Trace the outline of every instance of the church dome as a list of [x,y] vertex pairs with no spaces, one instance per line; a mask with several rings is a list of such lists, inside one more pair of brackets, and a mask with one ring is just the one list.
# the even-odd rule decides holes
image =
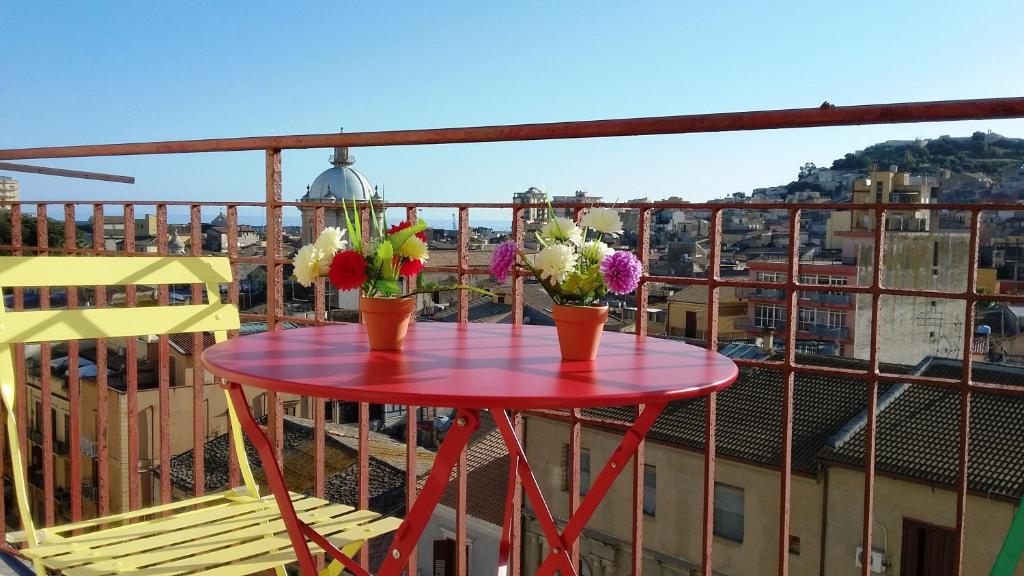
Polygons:
[[222,211],[218,216],[213,219],[210,226],[224,228],[228,226],[228,222],[226,217]]
[[363,174],[351,167],[354,161],[349,155],[347,148],[336,148],[331,160],[333,166],[320,174],[309,187],[306,194],[300,201],[307,202],[314,202],[318,201],[335,202],[340,200],[353,201],[365,201],[370,199],[374,193],[373,187]]

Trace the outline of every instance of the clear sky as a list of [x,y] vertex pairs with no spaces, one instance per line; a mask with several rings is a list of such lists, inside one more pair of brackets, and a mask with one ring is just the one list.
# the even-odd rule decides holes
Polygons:
[[[0,0],[2,75],[0,82],[0,148],[218,137],[358,131],[578,120],[816,106],[825,100],[840,105],[1024,95],[1023,1],[753,2],[199,2],[45,2]],[[394,201],[509,201],[513,192],[540,185],[555,195],[582,189],[610,200],[677,195],[695,201],[790,181],[803,161],[825,165],[845,153],[885,139],[963,135],[986,129],[1024,137],[1024,121],[1015,121],[812,129],[720,134],[354,150],[358,167]],[[262,153],[222,154],[54,160],[47,165],[134,175],[139,181],[133,186],[18,174],[25,199],[157,199],[260,200],[263,196]],[[327,164],[329,150],[287,151],[284,156],[285,199],[295,199]]]

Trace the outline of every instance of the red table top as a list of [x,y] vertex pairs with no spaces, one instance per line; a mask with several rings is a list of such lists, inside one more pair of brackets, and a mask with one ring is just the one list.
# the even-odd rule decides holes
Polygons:
[[411,324],[405,348],[402,352],[370,351],[362,324],[334,325],[270,332],[236,338],[211,347],[202,354],[206,369],[226,380],[269,390],[347,401],[483,409],[579,408],[656,403],[702,396],[730,385],[739,374],[734,363],[717,353],[676,341],[605,332],[596,361],[562,362],[555,331],[552,327],[422,322]]

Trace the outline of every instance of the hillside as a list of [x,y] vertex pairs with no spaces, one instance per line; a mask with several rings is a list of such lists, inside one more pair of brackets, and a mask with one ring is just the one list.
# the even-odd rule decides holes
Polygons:
[[902,142],[891,142],[876,144],[855,153],[849,153],[843,158],[835,160],[832,165],[832,169],[851,170],[864,170],[872,167],[883,168],[897,164],[901,171],[916,173],[934,174],[943,169],[949,169],[955,172],[973,172],[993,176],[1010,164],[1024,162],[1024,139],[1008,138],[992,133],[975,132],[971,137],[958,137],[942,136],[936,139]]

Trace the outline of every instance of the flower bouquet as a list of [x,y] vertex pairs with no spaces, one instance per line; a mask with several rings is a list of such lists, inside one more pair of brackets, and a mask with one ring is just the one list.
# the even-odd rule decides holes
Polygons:
[[528,255],[513,241],[504,242],[493,253],[490,265],[491,274],[500,282],[504,282],[515,269],[523,270],[535,277],[554,302],[553,312],[563,360],[593,360],[596,355],[604,325],[608,316],[608,305],[594,305],[608,293],[625,294],[635,291],[641,276],[641,263],[631,252],[613,250],[602,240],[605,234],[615,236],[622,232],[622,223],[616,211],[606,208],[595,208],[585,214],[578,225],[570,218],[550,217],[536,236],[542,248],[537,254]]
[[[424,282],[422,272],[429,255],[425,231],[427,224],[422,219],[412,222],[406,221],[387,227],[382,215],[378,218],[371,202],[370,206],[373,229],[368,242],[362,240],[362,225],[353,203],[353,215],[343,201],[346,228],[330,227],[324,229],[314,243],[301,247],[294,259],[295,279],[303,286],[309,287],[317,277],[326,276],[334,287],[341,291],[359,289],[361,318],[366,327],[371,350],[400,350],[403,346],[410,319],[415,310],[414,295],[447,290],[468,289],[487,294],[491,294],[478,288],[463,285],[441,286]],[[399,283],[401,278],[410,284],[415,278],[415,288],[403,292]]]

